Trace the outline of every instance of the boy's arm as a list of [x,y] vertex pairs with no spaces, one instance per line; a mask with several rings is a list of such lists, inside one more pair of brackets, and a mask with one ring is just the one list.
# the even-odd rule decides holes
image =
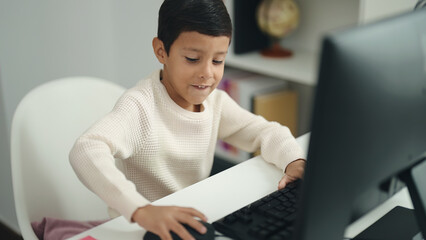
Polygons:
[[281,169],[285,170],[290,163],[299,159],[305,159],[305,154],[288,128],[276,122],[271,122],[242,108],[226,94],[222,94],[224,95],[220,126],[219,127],[219,138],[243,150],[250,152],[261,150],[261,154],[265,161],[272,163]]
[[130,139],[129,134],[138,134],[141,139],[143,139],[143,134],[132,128],[140,118],[134,115],[138,113],[137,108],[137,104],[130,99],[123,97],[118,102],[113,111],[96,123],[82,136],[77,140],[72,149],[69,156],[70,162],[77,175],[83,184],[105,201],[107,205],[116,210],[130,221],[133,213],[137,208],[151,203],[148,200],[138,193],[134,184],[126,178],[124,174],[115,166],[115,158],[125,159],[132,155],[134,145]]

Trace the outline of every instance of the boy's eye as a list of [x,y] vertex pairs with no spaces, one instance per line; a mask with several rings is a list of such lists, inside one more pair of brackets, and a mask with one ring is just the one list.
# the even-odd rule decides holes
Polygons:
[[187,61],[192,62],[197,62],[199,59],[187,57],[185,57]]
[[219,65],[223,63],[223,60],[213,60],[214,65],[215,64],[218,64]]

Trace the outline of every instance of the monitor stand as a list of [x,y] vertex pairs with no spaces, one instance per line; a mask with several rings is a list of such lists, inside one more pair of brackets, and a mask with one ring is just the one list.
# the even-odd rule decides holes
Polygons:
[[414,211],[417,222],[421,232],[422,232],[423,236],[426,236],[426,173],[426,159],[424,155],[423,158],[415,165],[402,173],[400,177],[406,184],[409,191],[410,195],[415,211]]
[[414,210],[398,206],[390,211],[377,221],[369,227],[354,238],[353,240],[368,240],[372,239],[377,240],[416,240],[416,238],[420,237],[418,240],[424,240],[421,236],[420,231],[418,227],[414,213]]
[[399,206],[394,208],[372,225],[355,237],[353,240],[365,240],[369,239],[380,240],[425,240],[422,236],[426,236],[426,159],[424,157],[419,159],[413,166],[402,172],[399,177],[406,183],[415,210],[404,208]]

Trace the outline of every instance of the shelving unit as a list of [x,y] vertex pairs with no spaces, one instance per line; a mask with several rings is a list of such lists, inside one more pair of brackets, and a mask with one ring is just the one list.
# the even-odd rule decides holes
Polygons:
[[254,72],[265,75],[287,80],[288,81],[304,84],[310,86],[314,86],[316,82],[317,68],[317,54],[304,50],[294,50],[294,58],[278,59],[266,58],[255,52],[238,55],[232,53],[232,48],[227,57],[226,62],[228,66]]
[[[298,133],[302,134],[309,131],[314,92],[317,80],[321,42],[324,34],[341,29],[367,23],[399,13],[412,10],[418,0],[348,0],[344,1],[340,0],[295,0],[299,7],[300,11],[300,22],[298,28],[292,33],[281,41],[281,45],[293,51],[293,56],[289,58],[276,59],[263,57],[258,51],[241,54],[235,54],[233,48],[234,41],[229,48],[225,63],[229,67],[245,70],[267,76],[278,78],[288,82],[292,89],[297,91],[299,96],[298,101]],[[247,1],[245,0],[224,0],[233,21],[233,5],[234,1]],[[217,154],[216,156],[223,159],[228,157]],[[233,163],[232,158],[226,161]]]
[[[294,56],[286,59],[272,59],[264,58],[257,52],[235,55],[231,45],[226,61],[226,65],[237,68],[279,78],[291,82],[301,84],[306,86],[315,87],[317,74],[320,45],[323,34],[338,29],[350,26],[367,23],[405,11],[411,11],[417,0],[350,0],[346,1],[336,0],[295,0],[299,7],[301,14],[299,26],[295,32],[281,41],[282,45],[288,47],[294,51]],[[224,0],[233,20],[233,2],[242,0]]]

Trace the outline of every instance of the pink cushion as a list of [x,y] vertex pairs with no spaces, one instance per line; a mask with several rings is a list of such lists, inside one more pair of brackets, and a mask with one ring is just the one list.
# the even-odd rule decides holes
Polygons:
[[70,220],[57,219],[53,218],[45,217],[42,221],[38,222],[32,222],[31,224],[34,231],[37,237],[41,240],[59,240],[66,239],[85,231],[89,229],[99,225],[109,220],[109,219],[104,220],[92,221],[87,221],[83,222]]

